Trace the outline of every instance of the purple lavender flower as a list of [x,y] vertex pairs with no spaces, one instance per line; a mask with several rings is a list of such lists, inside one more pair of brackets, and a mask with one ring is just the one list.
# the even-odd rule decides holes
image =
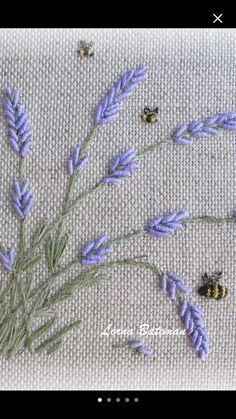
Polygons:
[[180,305],[180,315],[184,322],[187,333],[191,340],[192,345],[198,354],[201,359],[206,359],[210,352],[209,341],[208,337],[205,332],[204,327],[205,329],[204,323],[202,317],[202,313],[200,309],[196,306],[184,300]]
[[23,157],[24,157],[29,150],[30,144],[31,131],[29,127],[29,120],[27,115],[25,112],[23,107],[20,102],[19,97],[19,93],[14,91],[11,87],[6,87],[6,96],[3,102],[3,109],[6,116],[9,127],[8,130],[10,146]]
[[169,273],[167,274],[163,274],[162,277],[162,291],[169,294],[171,300],[176,300],[176,296],[177,292],[178,291],[185,294],[186,293],[190,292],[190,291],[184,284],[184,279],[179,276],[173,273]]
[[4,267],[7,271],[11,272],[13,268],[15,258],[14,253],[14,252],[13,248],[9,248],[5,254],[4,253],[0,251],[0,258],[2,263]]
[[112,252],[112,247],[110,246],[104,246],[104,245],[108,240],[106,236],[105,235],[100,237],[96,240],[88,243],[84,248],[82,252],[83,259],[82,257],[81,263],[84,265],[91,265],[99,263],[104,261],[106,255]]
[[145,347],[143,342],[139,341],[134,341],[129,343],[128,342],[128,347],[135,350],[135,352],[148,356],[152,355],[153,353],[153,349],[146,347]]
[[163,237],[174,234],[176,230],[181,229],[182,231],[184,227],[181,223],[181,221],[188,217],[189,217],[189,212],[186,210],[185,210],[178,212],[174,212],[166,216],[163,215],[155,219],[150,222],[146,229],[148,233],[149,234],[153,236],[159,237]]
[[128,345],[129,348],[136,349],[141,347],[145,344],[143,342],[139,341],[132,341],[134,342],[130,342]]
[[219,114],[209,117],[203,121],[193,121],[192,123],[183,125],[177,129],[173,136],[174,141],[180,144],[191,144],[194,140],[190,137],[197,137],[195,138],[203,137],[207,137],[216,134],[222,130],[225,129],[236,131],[236,112],[229,112],[224,114]]
[[121,78],[110,90],[99,105],[96,111],[95,120],[96,124],[99,125],[105,124],[111,121],[117,117],[121,109],[121,102],[128,96],[129,96],[139,81],[144,80],[147,76],[147,66],[143,66],[136,69],[132,69],[126,72]]
[[137,153],[135,149],[131,148],[126,151],[120,155],[116,157],[111,168],[110,173],[107,177],[103,179],[103,183],[108,184],[117,184],[121,183],[124,178],[132,175],[132,172],[140,166],[140,162],[136,160],[135,159]]
[[144,355],[149,356],[153,355],[153,349],[145,347],[146,348],[142,347],[139,347],[137,350],[137,352]]
[[81,148],[80,146],[76,146],[73,153],[70,157],[68,161],[68,172],[71,177],[77,169],[77,171],[78,171],[82,169],[83,166],[87,163],[88,159],[87,155],[81,158],[80,153],[81,155]]
[[32,209],[34,202],[34,195],[31,193],[29,180],[24,181],[22,185],[20,185],[19,181],[15,180],[13,184],[13,206],[18,215],[21,219],[24,219],[28,212]]

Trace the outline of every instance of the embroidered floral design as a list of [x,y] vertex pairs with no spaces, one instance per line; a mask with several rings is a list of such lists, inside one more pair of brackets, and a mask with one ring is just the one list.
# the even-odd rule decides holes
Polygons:
[[[147,65],[128,71],[117,81],[100,103],[95,113],[95,123],[81,145],[76,145],[67,163],[69,178],[63,208],[53,221],[41,221],[31,240],[27,234],[27,216],[33,207],[35,199],[24,171],[24,158],[29,150],[31,133],[29,126],[29,120],[19,100],[19,95],[10,87],[6,89],[6,96],[3,102],[3,108],[8,126],[9,142],[18,155],[19,165],[13,185],[12,205],[19,218],[19,245],[16,252],[4,245],[0,245],[0,258],[3,268],[8,271],[8,281],[0,281],[0,349],[7,358],[13,357],[24,348],[36,353],[45,352],[49,355],[53,354],[61,348],[65,336],[71,331],[80,327],[81,321],[66,325],[53,334],[49,335],[56,322],[56,308],[59,303],[67,299],[76,291],[100,283],[104,278],[104,272],[114,267],[125,266],[148,269],[157,277],[162,289],[171,299],[180,301],[180,313],[192,343],[200,358],[205,359],[210,353],[208,339],[205,333],[202,315],[198,308],[194,305],[182,300],[184,295],[189,292],[182,278],[176,274],[163,272],[156,266],[138,256],[132,259],[120,259],[107,262],[106,258],[116,247],[124,242],[146,235],[161,237],[170,236],[178,230],[183,230],[185,225],[203,222],[219,224],[224,223],[235,223],[235,216],[222,218],[206,215],[190,216],[187,210],[176,212],[156,218],[144,227],[109,240],[105,235],[89,243],[82,249],[81,256],[62,266],[60,264],[67,249],[70,237],[64,226],[65,219],[87,199],[111,184],[119,184],[139,167],[142,157],[162,147],[173,145],[173,141],[167,140],[152,144],[137,152],[135,148],[131,148],[116,157],[107,175],[103,176],[95,185],[74,197],[75,188],[82,168],[88,161],[87,150],[97,130],[117,117],[121,110],[122,102],[147,75]],[[222,129],[235,129],[236,114],[229,113],[209,118],[202,123],[195,123],[181,128],[175,134],[175,141],[183,144],[191,142],[191,136],[211,135]],[[43,263],[42,250],[45,246],[49,275],[44,282],[35,285],[35,272],[39,263]],[[66,274],[76,267],[80,267],[81,271],[75,280],[65,282],[64,286],[57,288],[52,286],[59,277]],[[152,354],[152,349],[145,347],[142,342],[129,343],[129,348],[148,356]],[[42,324],[36,328],[34,324],[37,318],[42,319]]]
[[136,156],[137,152],[134,148],[131,148],[126,151],[122,154],[116,157],[111,168],[111,169],[110,173],[108,177],[104,178],[103,183],[108,184],[120,184],[123,180],[125,177],[129,177],[132,175],[133,171],[139,168],[140,166],[140,162],[136,160],[134,160]]
[[151,221],[147,227],[147,231],[150,235],[158,237],[165,237],[171,235],[173,235],[178,229],[183,230],[184,228],[183,224],[180,222],[182,221],[189,217],[189,212],[186,210],[178,212],[174,212],[166,216],[163,215]]
[[88,160],[88,157],[86,156],[82,157],[80,156],[81,152],[81,148],[80,146],[76,146],[73,153],[69,159],[68,162],[68,170],[69,176],[73,176],[74,172],[77,171],[81,170],[86,164]]
[[203,121],[194,121],[190,124],[184,124],[177,129],[173,136],[174,141],[180,144],[192,144],[193,140],[192,137],[199,138],[217,134],[222,130],[226,129],[227,130],[231,130],[236,131],[236,112],[229,112],[224,114],[219,114],[209,117]]
[[20,102],[19,97],[19,93],[14,91],[11,87],[7,87],[6,92],[6,96],[3,102],[3,109],[9,126],[8,130],[9,138],[9,142],[13,149],[23,157],[24,157],[29,150],[30,144],[31,131],[29,127],[29,120],[27,115],[23,107]]
[[188,303],[185,299],[180,305],[180,316],[183,320],[188,334],[191,340],[192,345],[198,354],[201,359],[206,359],[210,353],[209,341],[208,337],[205,332],[205,326],[203,320],[201,311],[196,305]]
[[108,240],[106,236],[102,236],[96,240],[88,243],[84,248],[82,252],[83,257],[81,261],[83,265],[91,265],[105,261],[104,260],[106,255],[112,252],[112,248],[111,246],[105,247],[104,245]]
[[172,300],[176,300],[177,296],[177,292],[185,294],[191,291],[184,285],[184,280],[179,276],[173,273],[169,273],[167,274],[163,274],[162,277],[162,291],[169,294],[169,295]]
[[13,268],[15,257],[14,253],[14,249],[13,248],[9,248],[4,254],[1,250],[0,253],[0,258],[3,266],[7,271],[11,272]]
[[122,344],[114,345],[113,346],[114,349],[125,348],[131,349],[133,352],[147,356],[152,356],[154,351],[152,350],[154,349],[145,346],[143,342],[139,341],[133,341],[126,343]]
[[132,69],[126,72],[110,90],[99,105],[96,112],[95,120],[97,125],[105,124],[109,122],[118,117],[119,113],[121,109],[121,105],[124,99],[129,96],[138,83],[143,80],[147,77],[147,66],[143,66],[136,69]]
[[13,199],[12,201],[13,207],[16,212],[21,219],[24,219],[26,216],[31,210],[34,204],[34,196],[30,190],[30,185],[29,180],[24,181],[24,182],[21,187],[20,184],[18,180],[15,180],[13,184]]

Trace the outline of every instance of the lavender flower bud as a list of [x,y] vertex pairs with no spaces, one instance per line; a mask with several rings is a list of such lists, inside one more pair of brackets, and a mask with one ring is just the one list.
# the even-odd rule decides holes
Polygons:
[[31,194],[29,181],[27,179],[20,187],[20,185],[19,181],[15,180],[13,184],[13,198],[12,203],[13,207],[20,218],[20,219],[24,219],[26,215],[30,212],[34,204],[34,196],[32,193]]
[[74,173],[76,169],[77,171],[81,170],[83,166],[84,167],[88,160],[88,158],[87,156],[81,157],[80,158],[81,150],[80,146],[76,146],[73,153],[68,160],[68,170],[69,176],[72,176]]
[[110,90],[99,105],[96,111],[95,117],[95,121],[97,125],[105,124],[111,121],[117,117],[121,109],[121,102],[128,96],[129,96],[135,87],[140,81],[145,79],[147,75],[147,66],[143,66],[136,69],[132,69],[125,73],[122,77]]
[[112,252],[112,248],[111,246],[105,247],[104,245],[108,240],[106,236],[101,236],[101,237],[96,240],[97,241],[90,242],[85,246],[82,252],[82,257],[83,255],[81,262],[83,265],[87,265],[87,266],[102,262],[104,261],[106,255]]
[[178,212],[176,212],[172,213],[167,216],[161,216],[151,221],[147,227],[146,230],[150,235],[157,237],[163,237],[174,234],[176,230],[180,229],[183,230],[183,225],[179,222],[181,221],[188,217],[189,217],[189,212],[186,210]]
[[125,177],[128,177],[132,175],[133,171],[140,167],[140,162],[136,160],[135,159],[137,153],[135,149],[131,148],[126,151],[120,155],[116,157],[112,165],[109,175],[105,178],[103,179],[103,183],[108,184],[120,184]]
[[144,355],[149,356],[153,355],[153,349],[149,348],[145,348],[141,347],[137,349],[137,353],[138,352]]
[[31,131],[29,127],[29,120],[27,115],[25,112],[23,107],[20,102],[18,93],[14,91],[11,87],[7,87],[6,92],[6,96],[3,102],[3,110],[6,116],[7,121],[9,126],[8,130],[9,140],[11,147],[23,157],[24,157],[29,150],[30,144]]
[[162,291],[169,294],[169,295],[172,300],[176,300],[176,295],[177,291],[178,291],[185,294],[186,293],[190,292],[190,290],[184,285],[184,281],[181,277],[176,275],[177,274],[170,273],[166,274],[162,274]]
[[195,350],[198,354],[201,359],[206,359],[210,353],[209,340],[204,330],[205,326],[203,321],[201,312],[198,307],[184,300],[180,305],[180,315],[184,321],[187,332],[191,340],[192,345]]
[[128,344],[129,348],[134,348],[134,349],[142,347],[144,345],[143,342],[137,341],[137,342],[135,341],[133,342],[131,342]]
[[203,121],[194,121],[190,124],[185,124],[177,129],[173,136],[174,141],[180,144],[191,144],[193,141],[192,137],[200,138],[203,137],[207,137],[211,135],[215,135],[222,130],[225,129],[236,131],[236,112],[229,112],[224,114],[219,114],[209,117]]
[[15,258],[14,253],[14,252],[13,248],[9,248],[5,255],[4,253],[0,251],[0,257],[2,264],[7,271],[11,272],[13,268]]

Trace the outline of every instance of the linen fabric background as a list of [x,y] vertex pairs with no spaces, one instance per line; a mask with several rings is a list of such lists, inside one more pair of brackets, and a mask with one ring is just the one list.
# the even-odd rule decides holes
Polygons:
[[[27,218],[27,241],[45,216],[51,221],[61,212],[68,179],[66,164],[68,157],[76,144],[80,144],[92,125],[96,107],[111,86],[126,70],[145,64],[149,66],[148,79],[140,83],[130,97],[125,100],[119,118],[98,130],[88,151],[91,163],[82,170],[76,192],[77,194],[90,187],[106,173],[114,156],[130,147],[136,147],[140,152],[146,145],[170,138],[174,129],[184,123],[236,109],[236,52],[235,48],[236,32],[230,29],[5,29],[0,31],[0,81],[2,98],[6,84],[21,92],[21,99],[30,118],[33,135],[31,150],[26,159],[26,173],[36,197],[35,207]],[[63,350],[50,357],[43,354],[32,355],[25,351],[10,361],[0,358],[0,389],[97,389],[146,390],[171,389],[235,389],[235,249],[236,229],[234,225],[213,225],[200,223],[187,226],[186,230],[166,239],[159,239],[147,236],[115,247],[109,260],[145,255],[162,269],[174,272],[184,277],[188,286],[192,288],[189,299],[201,307],[213,352],[204,363],[197,357],[186,336],[143,336],[144,343],[154,349],[155,357],[136,356],[127,349],[113,350],[112,344],[125,342],[127,338],[120,336],[101,336],[101,332],[110,324],[117,329],[135,329],[146,322],[152,328],[179,329],[183,327],[179,317],[177,307],[160,289],[157,279],[147,270],[135,268],[115,268],[106,273],[106,280],[91,288],[82,290],[70,300],[58,305],[59,318],[55,329],[81,318],[82,327],[65,337]],[[80,254],[82,247],[90,240],[104,234],[111,238],[143,226],[154,216],[187,208],[193,216],[205,214],[222,217],[231,216],[235,207],[235,133],[223,131],[217,136],[195,140],[193,145],[185,146],[173,144],[156,151],[142,159],[141,168],[118,187],[107,187],[88,199],[65,223],[71,234],[69,249],[63,260],[63,266]],[[17,246],[19,223],[11,208],[11,186],[18,169],[18,157],[8,145],[5,117],[1,111],[0,120],[1,154],[0,223],[1,241],[8,246]],[[208,301],[197,294],[203,272],[222,270],[224,274],[222,282],[230,289],[227,298],[220,301]],[[95,56],[81,60],[77,52],[79,39],[93,41]],[[159,107],[158,122],[153,125],[144,124],[140,117],[145,106]],[[79,276],[78,267],[57,281],[58,286]],[[44,264],[37,271],[37,281],[44,281],[49,273]],[[1,280],[6,281],[5,271],[1,267]]]

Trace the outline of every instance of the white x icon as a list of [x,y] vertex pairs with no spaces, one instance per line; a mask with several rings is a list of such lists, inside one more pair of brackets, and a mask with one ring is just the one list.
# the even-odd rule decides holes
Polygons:
[[222,13],[218,16],[213,13],[213,15],[215,18],[216,19],[212,22],[214,23],[218,21],[221,23],[223,23],[221,19],[220,19],[223,15],[223,13]]

